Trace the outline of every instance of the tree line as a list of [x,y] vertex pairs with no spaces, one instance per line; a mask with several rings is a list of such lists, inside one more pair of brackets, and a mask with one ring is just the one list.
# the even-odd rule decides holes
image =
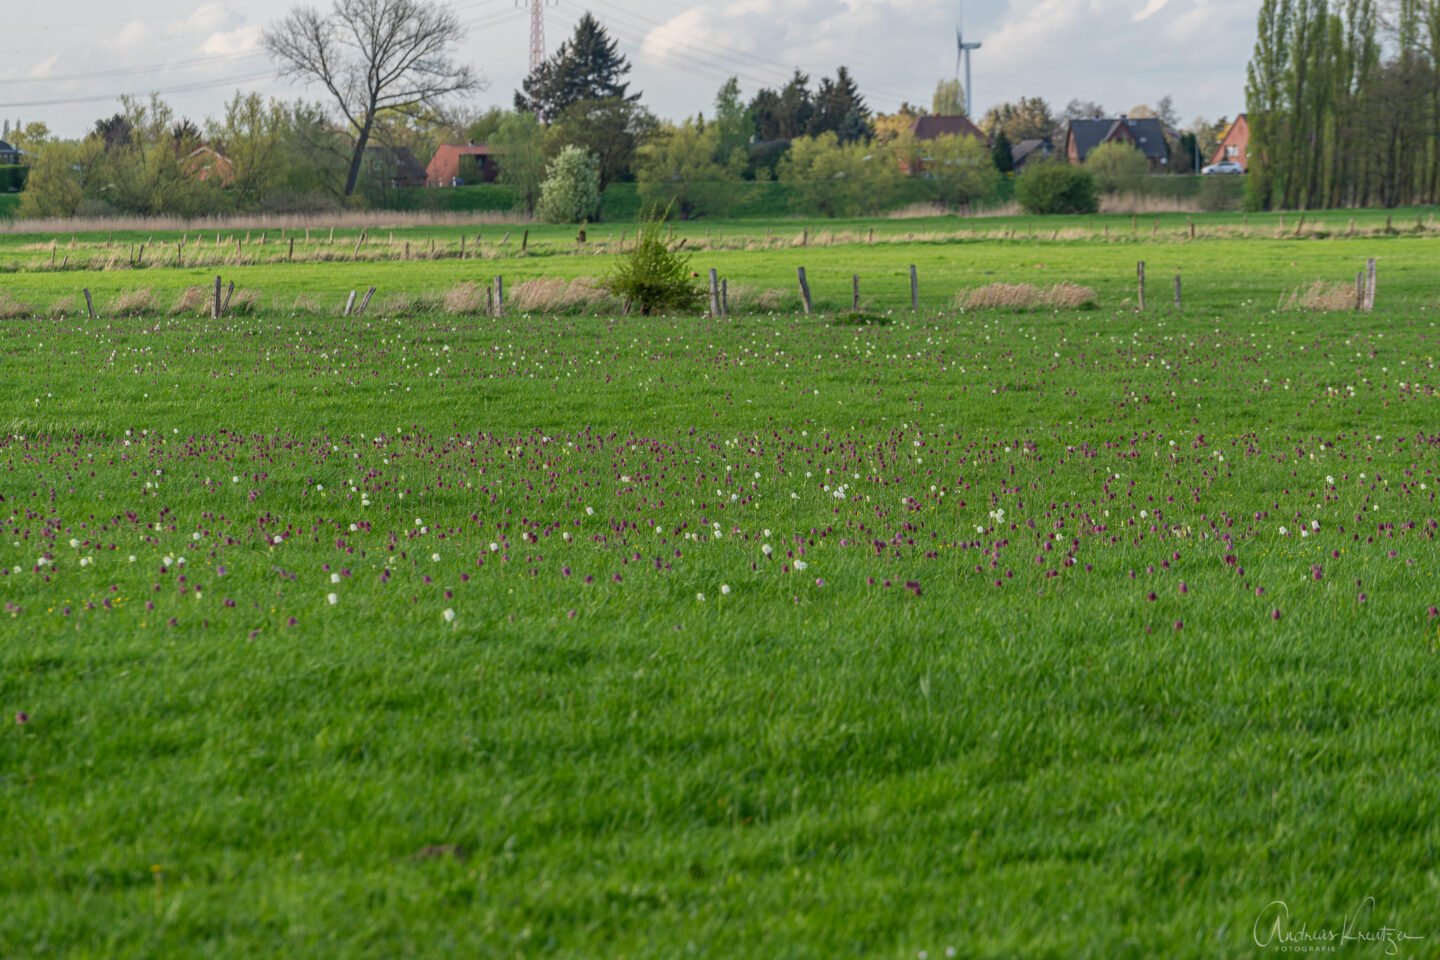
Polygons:
[[1262,0],[1257,21],[1257,39],[1247,72],[1246,96],[1250,131],[1249,205],[1260,209],[1429,204],[1440,198],[1440,0]]

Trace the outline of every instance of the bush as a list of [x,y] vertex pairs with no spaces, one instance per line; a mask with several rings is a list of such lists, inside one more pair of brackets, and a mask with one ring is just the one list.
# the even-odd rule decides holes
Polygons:
[[1062,162],[1030,164],[1015,182],[1015,198],[1025,211],[1032,214],[1085,214],[1097,212],[1098,206],[1094,179],[1088,171]]
[[691,275],[688,256],[682,256],[669,250],[664,239],[664,223],[669,214],[668,210],[655,214],[640,224],[635,243],[627,257],[599,285],[637,308],[642,315],[648,315],[657,309],[667,308],[685,312],[698,310],[704,295],[698,283]]
[[1095,147],[1086,158],[1084,168],[1094,177],[1097,187],[1108,194],[1115,194],[1122,186],[1132,183],[1149,172],[1149,164],[1140,150],[1131,144],[1119,142],[1107,142]]
[[0,165],[0,193],[13,193],[23,191],[25,187],[29,172],[29,167],[21,165]]
[[552,223],[575,223],[591,219],[596,215],[600,202],[599,171],[596,159],[582,147],[573,145],[563,148],[547,168],[547,178],[541,186],[540,212],[543,219]]

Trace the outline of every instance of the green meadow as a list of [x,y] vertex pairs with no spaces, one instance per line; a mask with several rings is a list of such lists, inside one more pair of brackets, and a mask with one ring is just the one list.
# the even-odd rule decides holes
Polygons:
[[[620,256],[622,223],[565,228],[502,224],[360,229],[216,228],[0,235],[0,866],[0,957],[1253,957],[1317,942],[1368,956],[1440,953],[1440,743],[1437,258],[1429,211],[1312,215],[1193,215],[686,223],[673,230],[701,281],[714,267],[733,301],[728,317],[627,315],[592,287]],[[1013,284],[1086,286],[1079,309],[1016,305]],[[1375,310],[1353,310],[1355,274],[1377,260]],[[237,285],[231,311],[209,317],[214,276]],[[510,299],[498,313],[481,294],[499,275]],[[350,292],[376,294],[365,314],[342,316]],[[814,289],[813,313],[800,308],[798,267]],[[1135,288],[1139,260],[1150,278],[1143,312]]]

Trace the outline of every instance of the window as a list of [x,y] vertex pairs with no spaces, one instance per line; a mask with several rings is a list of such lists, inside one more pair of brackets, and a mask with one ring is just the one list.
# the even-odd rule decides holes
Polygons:
[[1225,156],[1228,158],[1232,158],[1238,156],[1239,152],[1239,147],[1236,145],[1227,145],[1225,149]]

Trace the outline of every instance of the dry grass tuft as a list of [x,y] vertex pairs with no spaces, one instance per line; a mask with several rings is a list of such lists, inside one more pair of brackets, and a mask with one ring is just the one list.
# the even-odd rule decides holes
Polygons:
[[121,317],[136,317],[157,312],[151,287],[143,287],[120,293],[111,303],[107,312],[112,316]]
[[1097,299],[1093,289],[1062,281],[1045,289],[1029,283],[1009,284],[996,282],[982,287],[958,292],[952,301],[952,308],[968,310],[1007,309],[1030,309],[1041,308],[1061,310],[1073,310],[1093,306]]
[[259,307],[261,299],[261,291],[252,289],[237,289],[226,310],[226,315],[248,315],[254,313]]
[[309,295],[305,294],[298,295],[292,305],[292,311],[298,313],[306,313],[317,314],[322,312],[322,308],[318,301]]
[[442,302],[445,312],[455,315],[473,315],[485,312],[488,307],[488,286],[468,281],[453,287],[444,293]]
[[599,286],[599,280],[587,277],[581,277],[569,282],[559,278],[539,278],[522,282],[515,286],[509,297],[508,308],[524,313],[556,312],[579,309],[586,310],[604,307],[619,308],[619,301]]
[[1356,306],[1356,298],[1355,287],[1353,283],[1316,280],[1307,287],[1298,287],[1282,300],[1282,308],[1288,310],[1304,310],[1328,312],[1354,310]]
[[434,226],[523,224],[533,222],[531,217],[513,213],[487,211],[461,213],[439,212],[408,212],[373,210],[309,214],[253,214],[225,217],[190,219],[171,216],[143,217],[91,217],[0,220],[0,233],[11,233],[150,232],[192,230],[213,232],[217,230],[313,230]]
[[1102,196],[1099,205],[1099,212],[1103,214],[1148,214],[1171,213],[1198,213],[1203,211],[1199,199],[1152,196],[1133,193],[1111,195]]
[[788,290],[776,288],[756,288],[741,284],[731,286],[728,292],[728,306],[731,314],[753,314],[779,312],[786,309],[798,300],[798,293],[792,293]]
[[52,303],[49,312],[50,316],[63,319],[68,316],[74,315],[78,315],[78,310],[75,298],[70,296],[64,296]]
[[182,291],[177,298],[171,310],[171,315],[194,315],[202,313],[208,313],[213,303],[213,290],[200,286],[189,286]]
[[30,316],[32,312],[30,306],[14,299],[0,290],[0,320],[17,319]]

